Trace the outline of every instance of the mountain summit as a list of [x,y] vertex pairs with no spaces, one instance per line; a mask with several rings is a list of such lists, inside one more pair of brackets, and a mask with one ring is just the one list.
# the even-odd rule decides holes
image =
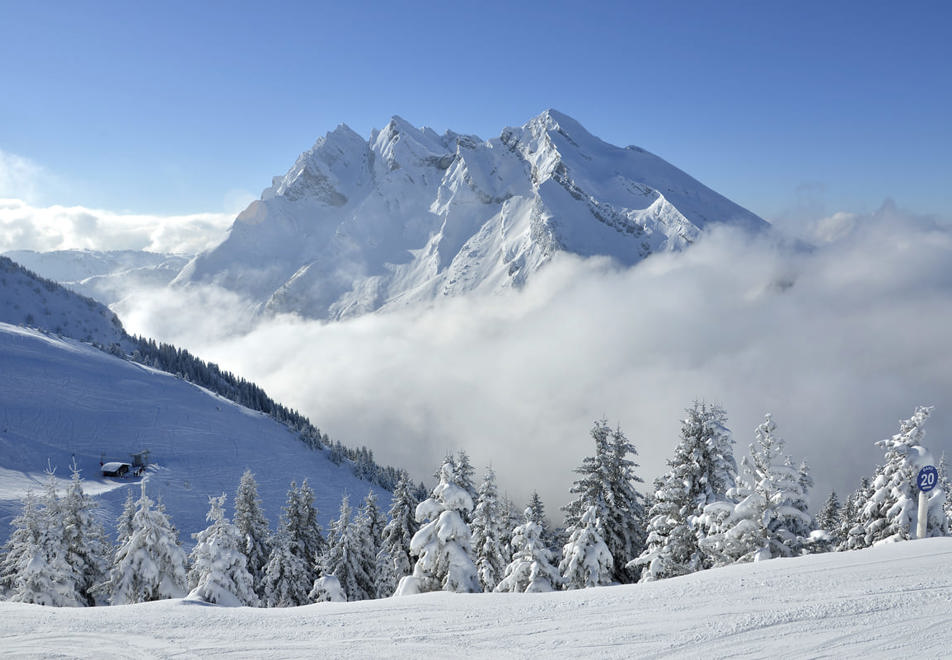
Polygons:
[[727,223],[758,231],[768,224],[655,155],[635,147],[619,148],[594,137],[574,119],[549,109],[518,128],[505,128],[499,137],[486,141],[475,136],[417,128],[396,116],[366,140],[343,124],[323,137],[237,217],[225,242],[191,260],[173,283],[214,283],[251,298],[262,312],[295,312],[311,318],[337,319],[443,296],[521,286],[559,250],[584,256],[605,255],[629,266],[655,252],[681,249],[693,242],[708,223]]

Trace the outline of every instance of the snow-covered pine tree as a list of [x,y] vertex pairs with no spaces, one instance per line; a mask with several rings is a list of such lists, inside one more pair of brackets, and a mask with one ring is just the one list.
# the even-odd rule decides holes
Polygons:
[[[478,495],[474,479],[475,473],[475,469],[472,465],[468,454],[463,450],[459,450],[453,459],[454,469],[454,476],[456,485],[464,489],[470,496],[475,503]],[[466,524],[471,524],[473,511],[461,511],[460,514]],[[438,479],[440,475],[435,475]]]
[[[500,497],[499,504],[499,517],[500,545],[503,558],[506,564],[510,563],[512,558],[512,548],[511,544],[513,531],[516,526],[520,525],[522,521],[519,516],[517,507],[508,494],[504,494]],[[547,539],[548,529],[544,526],[542,532],[543,543],[552,550],[552,546],[548,543]]]
[[292,480],[288,493],[280,527],[288,534],[291,552],[301,559],[307,572],[306,584],[311,585],[318,574],[317,567],[324,550],[325,544],[317,518],[318,512],[314,505],[314,495],[305,478],[300,487]]
[[859,488],[849,496],[843,506],[840,518],[840,536],[841,540],[837,550],[842,551],[866,547],[864,527],[859,521],[861,509],[871,494],[871,480],[867,477],[863,477]]
[[947,464],[944,451],[940,458],[937,468],[939,479],[938,485],[945,494],[945,505],[944,507],[947,519],[952,521],[952,480],[950,480],[949,470]]
[[169,518],[161,508],[153,506],[153,502],[146,494],[148,479],[142,479],[140,497],[135,503],[134,511],[130,521],[126,522],[126,510],[120,518],[119,527],[120,538],[125,535],[117,550],[108,579],[99,589],[110,596],[110,604],[117,605],[184,597],[187,591],[187,557],[178,540],[176,531]]
[[570,489],[577,497],[565,507],[567,531],[570,537],[578,527],[581,516],[591,506],[596,507],[596,518],[599,522],[599,532],[612,554],[613,560],[612,578],[623,583],[632,582],[635,576],[625,567],[629,559],[640,554],[644,547],[644,531],[640,524],[643,517],[642,496],[634,489],[634,482],[641,481],[632,473],[636,464],[628,458],[628,454],[636,454],[634,446],[629,442],[620,428],[611,429],[604,419],[595,422],[591,432],[595,445],[595,454],[584,459],[582,465],[574,471],[581,476]]
[[383,530],[381,547],[377,557],[377,598],[389,597],[393,594],[400,579],[413,571],[413,564],[410,555],[411,540],[420,527],[415,519],[415,512],[418,502],[411,491],[412,486],[408,479],[408,475],[404,472],[398,482],[393,494],[391,507],[388,513],[389,521]]
[[[931,456],[921,443],[925,434],[923,426],[933,408],[919,406],[911,418],[901,422],[899,433],[875,443],[885,450],[885,460],[878,470],[871,488],[871,494],[859,512],[859,522],[862,526],[865,546],[881,542],[906,540],[914,537],[917,525],[918,495],[916,476],[921,467],[933,463]],[[930,493],[926,537],[948,535],[948,522],[944,511],[945,495],[939,487]]]
[[578,523],[574,525],[569,541],[563,548],[563,553],[559,568],[562,578],[563,587],[568,590],[593,587],[612,583],[613,558],[598,530],[600,526],[597,516],[597,509],[593,504],[582,516]]
[[234,524],[238,531],[241,540],[240,549],[245,556],[248,570],[252,576],[255,592],[260,598],[264,598],[264,586],[265,572],[271,555],[272,537],[268,522],[264,514],[255,479],[250,469],[246,469],[241,478],[235,497],[235,505]]
[[[402,579],[396,593],[426,592],[440,590],[462,593],[475,593],[481,590],[476,568],[471,555],[471,530],[461,517],[461,511],[473,511],[473,502],[468,492],[455,483],[455,473],[453,461],[445,461],[440,472],[440,480],[428,499],[417,505],[416,520],[422,525],[411,541],[411,555],[417,557],[412,576]],[[407,582],[412,579],[414,584],[411,588]]]
[[339,518],[331,522],[328,532],[325,552],[321,560],[321,576],[336,576],[348,601],[366,600],[373,597],[374,591],[372,576],[367,574],[363,557],[363,547],[365,540],[360,537],[360,528],[353,519],[348,496],[344,495],[341,502]]
[[471,542],[474,553],[477,572],[483,591],[490,592],[494,590],[496,585],[503,576],[506,566],[500,541],[498,494],[494,471],[489,467],[478,491],[476,504],[472,519],[472,538]]
[[728,500],[728,491],[735,487],[736,469],[730,433],[726,426],[726,413],[718,406],[695,402],[682,422],[681,437],[673,458],[667,462],[671,469],[657,481],[651,509],[648,515],[647,547],[639,557],[629,562],[629,568],[642,567],[641,580],[652,580],[682,575],[708,567],[708,560],[699,549],[699,543],[704,534],[694,525],[708,504]]
[[102,525],[93,513],[98,507],[83,490],[79,471],[74,462],[72,468],[72,479],[62,503],[63,531],[66,554],[66,562],[71,568],[77,581],[76,588],[85,605],[92,606],[96,604],[94,589],[103,580],[111,562],[112,549]]
[[309,572],[302,558],[291,550],[292,541],[286,529],[282,529],[272,538],[272,547],[268,562],[265,568],[262,584],[262,603],[268,607],[291,607],[309,603],[308,590],[311,585],[308,581]]
[[308,595],[308,600],[313,603],[330,602],[346,602],[347,598],[341,585],[336,576],[332,575],[326,575],[315,580],[312,588]]
[[379,589],[377,582],[378,575],[377,558],[383,546],[383,535],[387,522],[377,503],[377,497],[371,489],[366,496],[360,508],[354,521],[356,537],[359,539],[361,552],[360,558],[363,568],[369,579],[371,587],[367,595],[368,599],[377,598]]
[[124,502],[123,509],[118,518],[116,526],[117,532],[117,548],[122,546],[132,534],[134,529],[133,525],[133,521],[136,511],[136,502],[133,496],[132,488],[127,489],[126,498]]
[[525,523],[514,528],[512,535],[512,544],[513,550],[512,559],[505,569],[504,577],[495,588],[495,592],[545,592],[557,590],[562,582],[558,571],[552,564],[553,555],[542,539],[542,528],[533,518],[538,514],[528,507],[525,511]]
[[253,579],[247,568],[247,560],[241,549],[242,540],[237,529],[225,516],[224,508],[226,497],[224,493],[218,497],[209,497],[210,509],[205,519],[211,524],[203,531],[193,534],[196,544],[190,556],[191,566],[188,576],[190,591],[188,598],[227,606],[257,606],[259,602],[254,590]]
[[24,500],[23,507],[20,512],[11,522],[11,534],[3,547],[2,558],[0,562],[0,595],[6,596],[12,592],[21,570],[38,551],[42,532],[42,513],[36,497],[32,491],[28,491]]
[[841,519],[841,505],[838,496],[834,490],[824,504],[817,516],[816,520],[818,529],[824,531],[826,536],[825,540],[816,546],[817,551],[831,551],[837,549],[842,540],[841,533],[842,522]]

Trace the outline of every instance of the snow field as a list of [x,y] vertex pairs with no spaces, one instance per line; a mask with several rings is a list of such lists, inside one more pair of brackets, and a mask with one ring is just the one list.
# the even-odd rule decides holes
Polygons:
[[223,608],[179,600],[103,608],[50,608],[0,601],[0,654],[9,657],[105,657],[180,658],[220,656],[267,658],[313,657],[354,658],[457,657],[468,658],[571,658],[868,657],[944,657],[952,644],[952,537],[883,545],[862,551],[817,555],[730,566],[651,583],[539,594],[457,594],[441,593],[349,603],[326,603],[286,609]]

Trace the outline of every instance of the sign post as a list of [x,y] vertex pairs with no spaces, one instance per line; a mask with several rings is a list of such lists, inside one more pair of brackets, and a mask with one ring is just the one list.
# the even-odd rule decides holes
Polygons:
[[922,468],[919,472],[917,476],[916,482],[919,489],[916,538],[920,539],[925,537],[927,529],[928,507],[928,499],[926,493],[934,488],[938,482],[938,473],[936,467],[929,465]]

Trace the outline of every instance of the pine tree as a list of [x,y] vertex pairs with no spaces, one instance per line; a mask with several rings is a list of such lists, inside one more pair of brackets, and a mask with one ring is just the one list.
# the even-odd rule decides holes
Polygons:
[[642,496],[634,489],[634,483],[642,480],[635,476],[633,470],[636,464],[627,457],[637,452],[620,429],[612,431],[605,420],[595,421],[591,433],[595,446],[595,454],[584,459],[582,465],[574,471],[582,476],[574,483],[571,492],[578,496],[565,507],[567,531],[570,536],[578,527],[581,515],[590,507],[596,507],[596,518],[599,522],[599,532],[612,554],[613,560],[613,579],[625,583],[633,581],[634,576],[625,567],[629,559],[640,554],[644,547],[644,531],[640,524],[643,517]]
[[720,407],[696,402],[682,423],[681,438],[673,457],[668,463],[671,469],[656,482],[653,504],[648,515],[647,547],[641,555],[629,563],[629,568],[642,567],[642,580],[652,580],[681,575],[706,568],[710,565],[710,559],[704,556],[699,545],[705,534],[696,525],[706,506],[715,502],[728,501],[728,493],[736,484],[736,463],[733,456],[731,435],[726,426],[726,415]]
[[[464,489],[470,496],[475,503],[478,495],[474,480],[475,470],[470,461],[468,454],[463,450],[459,450],[456,455],[452,460],[454,465],[454,477],[456,485]],[[460,514],[466,524],[471,524],[472,520],[472,511],[461,511]],[[440,475],[435,475],[438,479]]]
[[333,576],[337,578],[348,600],[354,601],[372,598],[375,592],[371,575],[367,574],[363,557],[364,540],[359,535],[360,528],[352,519],[352,510],[349,504],[349,498],[345,495],[342,499],[339,518],[330,524],[325,553],[321,561],[321,574],[326,577]]
[[3,548],[2,561],[0,561],[0,593],[13,592],[20,572],[39,550],[42,533],[42,512],[36,497],[31,491],[27,491],[22,510],[11,522],[11,533]]
[[391,507],[389,511],[389,521],[382,532],[382,544],[377,557],[377,598],[388,597],[393,594],[400,579],[413,571],[413,564],[410,555],[410,544],[419,527],[415,519],[415,512],[418,502],[411,492],[411,485],[406,474],[403,474],[394,490]]
[[268,522],[264,514],[255,479],[250,469],[246,469],[241,478],[235,498],[234,524],[238,531],[241,540],[240,549],[245,556],[248,570],[252,577],[255,591],[259,598],[264,598],[264,587],[265,571],[270,560],[272,540]]
[[308,589],[311,585],[308,581],[310,572],[301,557],[291,551],[292,542],[287,531],[282,529],[273,539],[272,547],[268,562],[265,568],[262,584],[262,600],[267,607],[289,607],[303,605],[309,602]]
[[443,464],[440,473],[440,480],[428,499],[418,505],[416,512],[416,520],[423,525],[411,540],[411,555],[417,557],[412,577],[414,585],[411,589],[404,578],[398,588],[398,594],[413,591],[423,592],[439,590],[468,593],[480,592],[480,586],[475,565],[471,554],[471,530],[461,517],[461,511],[473,511],[473,502],[468,492],[456,484],[454,466],[450,460]]
[[[914,537],[917,525],[918,497],[916,477],[920,467],[933,461],[921,442],[925,434],[923,426],[933,408],[919,406],[911,418],[902,422],[899,433],[877,443],[885,452],[885,459],[872,483],[871,493],[859,512],[859,522],[862,527],[865,545],[872,545],[879,542],[905,540]],[[940,487],[929,499],[928,521],[926,537],[948,535],[948,523],[944,512],[945,496]]]
[[489,468],[478,492],[476,505],[472,518],[472,537],[471,542],[475,555],[475,561],[477,572],[483,591],[490,592],[494,590],[496,585],[503,576],[506,566],[500,542],[500,532],[498,528],[499,513],[498,495],[494,471]]
[[379,597],[378,574],[377,558],[383,546],[383,536],[387,521],[378,506],[376,494],[371,489],[365,498],[354,522],[356,528],[355,534],[360,544],[360,560],[363,570],[367,574],[371,588],[368,591],[367,598],[371,599]]
[[132,488],[126,490],[127,491],[122,512],[121,512],[116,524],[117,536],[117,548],[122,546],[134,532],[133,521],[136,511],[136,503],[133,497]]
[[613,559],[609,550],[598,530],[600,526],[597,517],[597,509],[593,504],[575,525],[568,543],[564,546],[562,560],[559,566],[564,589],[579,589],[611,584],[612,578]]
[[127,512],[125,509],[119,523],[120,541],[108,579],[99,589],[110,595],[110,604],[117,605],[184,597],[187,590],[186,555],[179,543],[176,532],[169,518],[161,508],[153,506],[153,502],[146,494],[148,479],[141,481],[141,497],[136,501],[133,514],[127,523]]
[[306,584],[311,585],[317,576],[317,565],[324,551],[325,543],[317,519],[317,510],[314,505],[314,495],[305,478],[299,489],[293,480],[291,483],[283,513],[281,525],[289,538],[291,552],[300,558],[307,572]]
[[193,534],[196,544],[190,556],[191,566],[188,576],[190,589],[189,598],[228,606],[257,606],[259,602],[254,590],[253,579],[247,568],[247,560],[241,549],[242,540],[237,529],[225,516],[224,507],[226,497],[224,493],[218,497],[209,497],[210,509],[205,519],[211,524],[203,531]]
[[834,490],[823,506],[817,517],[817,524],[818,528],[826,533],[826,539],[820,544],[819,551],[829,551],[837,548],[842,541],[841,532],[842,523],[841,518],[841,506],[838,496]]
[[851,550],[866,547],[864,526],[860,522],[860,511],[871,494],[871,480],[867,477],[863,477],[859,488],[850,495],[843,507],[840,518],[841,522],[840,534],[841,540],[838,550]]
[[98,507],[83,490],[79,471],[74,462],[72,469],[72,480],[62,503],[63,531],[66,556],[66,562],[71,568],[76,580],[76,589],[85,605],[91,606],[96,604],[94,589],[104,578],[109,565],[113,549],[107,539],[104,529],[93,513]]
[[514,528],[512,535],[513,554],[512,559],[505,569],[504,577],[495,588],[495,592],[546,592],[558,589],[561,583],[561,578],[557,570],[552,564],[552,553],[542,540],[542,528],[534,519],[538,512],[529,507],[525,511],[525,523]]

